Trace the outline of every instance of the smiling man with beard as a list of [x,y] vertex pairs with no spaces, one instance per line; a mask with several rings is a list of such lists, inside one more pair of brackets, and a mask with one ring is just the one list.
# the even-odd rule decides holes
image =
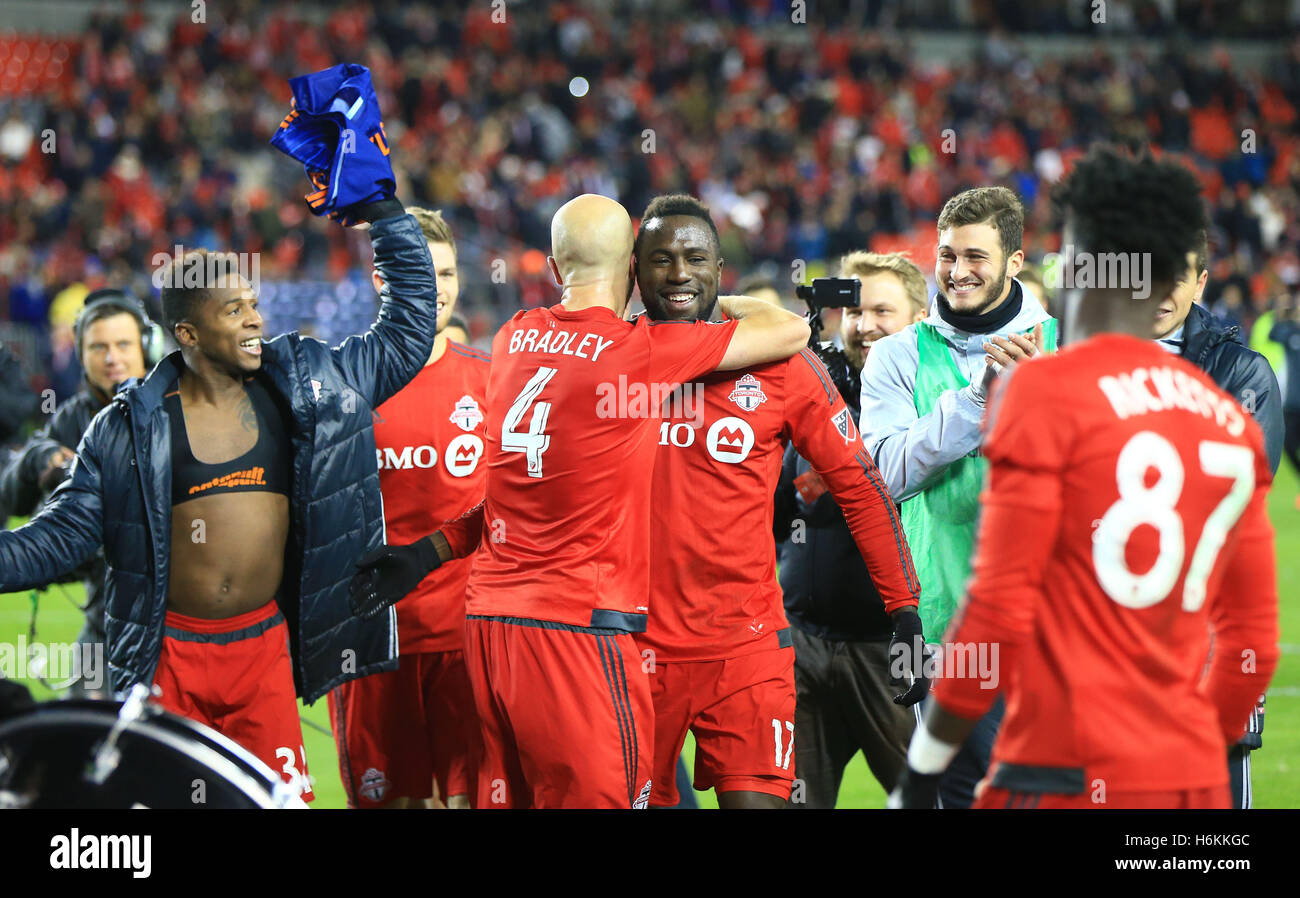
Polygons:
[[[843,509],[854,541],[880,594],[886,625],[898,640],[921,642],[917,579],[898,514],[876,468],[863,449],[850,412],[818,357],[807,347],[791,358],[702,376],[694,392],[699,405],[689,423],[666,420],[660,424],[651,506],[651,534],[659,564],[652,567],[649,623],[636,642],[648,661],[655,716],[655,774],[650,806],[673,806],[678,799],[672,771],[689,730],[696,737],[694,788],[715,788],[720,808],[778,808],[804,800],[801,789],[793,792],[796,694],[792,638],[775,569],[775,548],[771,533],[774,495],[786,441],[809,459]],[[646,208],[636,244],[637,283],[649,317],[656,322],[708,321],[717,302],[722,265],[716,228],[706,207],[690,196],[659,196]],[[894,702],[911,706],[924,696],[927,685],[920,678],[909,687],[901,681]],[[700,510],[713,517],[701,524]]]
[[[970,189],[948,200],[939,217],[935,281],[939,289],[929,317],[873,344],[862,373],[861,430],[867,447],[895,499],[902,502],[902,516],[909,544],[915,547],[922,590],[920,613],[925,633],[940,641],[956,608],[970,570],[980,494],[988,462],[979,453],[985,402],[993,376],[1040,352],[1056,349],[1055,323],[1015,278],[1023,264],[1023,207],[1013,192],[1000,186]],[[969,807],[975,786],[984,772],[1002,708],[998,703],[978,726],[947,773],[940,791],[943,807]]]

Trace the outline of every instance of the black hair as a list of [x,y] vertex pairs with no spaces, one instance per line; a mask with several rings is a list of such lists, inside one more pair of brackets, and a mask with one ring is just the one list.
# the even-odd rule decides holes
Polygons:
[[231,253],[219,253],[200,248],[185,253],[179,260],[171,259],[155,276],[161,285],[160,298],[163,321],[168,333],[174,335],[176,325],[181,322],[195,322],[202,303],[222,289],[239,285],[241,275],[236,256]]
[[1103,143],[1092,148],[1053,191],[1053,203],[1061,222],[1068,216],[1079,249],[1092,253],[1149,253],[1152,280],[1159,285],[1175,282],[1187,272],[1187,253],[1200,250],[1208,219],[1196,174],[1183,165],[1169,159],[1156,159],[1146,148],[1136,154]]
[[669,194],[655,197],[647,206],[641,217],[641,229],[638,233],[638,240],[644,231],[645,223],[655,218],[663,218],[671,216],[682,216],[696,218],[707,224],[713,238],[714,249],[720,256],[721,248],[719,233],[707,206],[694,197],[684,194]]

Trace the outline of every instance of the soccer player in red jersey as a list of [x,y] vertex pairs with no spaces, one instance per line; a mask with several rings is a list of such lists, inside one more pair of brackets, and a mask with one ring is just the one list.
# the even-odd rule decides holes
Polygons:
[[[993,751],[992,774],[975,807],[1229,808],[1226,757],[1278,663],[1276,563],[1264,499],[1272,478],[1260,428],[1207,374],[1149,342],[1156,309],[1191,262],[1205,216],[1195,175],[1174,163],[1099,147],[1078,164],[1056,193],[1066,221],[1065,243],[1077,261],[1120,260],[1108,270],[1130,277],[1065,294],[1065,350],[1015,367],[989,412],[984,450],[991,463],[968,599],[947,634],[965,658],[996,647],[1007,713]],[[930,807],[938,777],[975,721],[994,701],[992,684],[946,665],[931,705],[909,748],[908,771],[890,799],[891,806]]]
[[478,780],[478,807],[645,807],[650,795],[653,718],[650,685],[631,634],[644,629],[648,612],[651,478],[657,446],[658,404],[647,399],[716,369],[737,369],[792,356],[808,343],[808,325],[795,314],[748,297],[726,297],[721,304],[730,320],[721,324],[624,320],[633,284],[631,220],[621,205],[602,197],[586,194],[562,206],[552,221],[552,272],[564,295],[558,306],[519,313],[496,334],[487,395],[494,417],[487,439],[488,482],[483,507],[411,546],[396,546],[354,580],[358,611],[364,615],[401,595],[413,575],[478,547],[467,591],[466,656],[483,730],[484,752]]
[[[397,609],[400,668],[345,683],[329,694],[331,720],[339,752],[341,774],[350,807],[428,807],[434,784],[449,808],[469,807],[479,726],[463,653],[465,594],[471,560],[456,560],[427,575]],[[439,212],[410,208],[427,240],[437,279],[437,335],[426,365],[407,386],[377,409],[374,430],[388,541],[402,543],[414,541],[483,499],[486,476],[483,458],[487,419],[486,392],[490,356],[447,338],[458,295],[457,257],[453,235]]]
[[[695,789],[715,788],[720,808],[781,808],[791,796],[795,709],[794,650],[775,568],[776,553],[771,526],[775,491],[787,440],[809,459],[837,500],[899,633],[920,635],[918,582],[896,509],[828,372],[812,350],[805,348],[791,358],[710,374],[687,386],[660,425],[651,508],[651,540],[658,563],[651,568],[650,623],[636,640],[650,673],[656,730],[653,806],[674,806],[679,799],[672,773],[689,729],[696,738]],[[645,210],[636,243],[637,281],[649,317],[656,321],[708,321],[715,306],[722,264],[717,232],[708,209],[692,196],[672,195],[655,198]],[[925,684],[915,682],[906,701],[913,704],[925,695]],[[704,525],[701,514],[718,516]]]

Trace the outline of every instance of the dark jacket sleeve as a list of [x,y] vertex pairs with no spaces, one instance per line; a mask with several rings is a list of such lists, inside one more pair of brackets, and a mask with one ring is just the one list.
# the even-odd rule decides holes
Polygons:
[[797,474],[798,453],[792,444],[786,447],[779,479],[774,498],[773,532],[775,540],[778,546],[790,537],[790,529],[797,514],[797,504],[794,480]]
[[75,570],[102,545],[102,490],[100,445],[112,423],[106,412],[95,419],[80,443],[70,476],[51,496],[49,504],[27,524],[15,530],[0,532],[0,592],[11,592],[48,584]]
[[1266,452],[1271,470],[1276,474],[1283,450],[1284,428],[1280,390],[1276,377],[1266,358],[1258,353],[1234,343],[1225,345],[1225,350],[1232,353],[1232,358],[1223,360],[1231,367],[1230,377],[1223,380],[1225,392],[1232,394],[1243,407],[1254,416],[1264,435]]
[[383,283],[378,318],[366,334],[350,337],[332,351],[345,379],[359,390],[372,407],[377,407],[401,389],[421,370],[432,350],[436,328],[436,282],[427,243],[416,220],[410,214],[377,220],[369,229],[374,255],[374,265]]

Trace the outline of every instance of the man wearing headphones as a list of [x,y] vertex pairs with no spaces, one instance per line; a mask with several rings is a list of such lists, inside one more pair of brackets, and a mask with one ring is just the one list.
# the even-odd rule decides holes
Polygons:
[[[83,370],[83,387],[74,396],[60,400],[51,419],[14,455],[0,476],[0,505],[15,515],[31,515],[46,496],[65,479],[76,448],[94,416],[110,401],[117,388],[128,379],[145,377],[147,362],[157,362],[154,328],[141,303],[126,291],[110,288],[89,293],[75,323],[76,351]],[[85,645],[105,642],[102,596],[105,568],[102,553],[98,553],[72,575],[71,579],[84,578],[86,593],[86,623],[77,640]],[[74,693],[81,692],[79,682],[70,688]]]

